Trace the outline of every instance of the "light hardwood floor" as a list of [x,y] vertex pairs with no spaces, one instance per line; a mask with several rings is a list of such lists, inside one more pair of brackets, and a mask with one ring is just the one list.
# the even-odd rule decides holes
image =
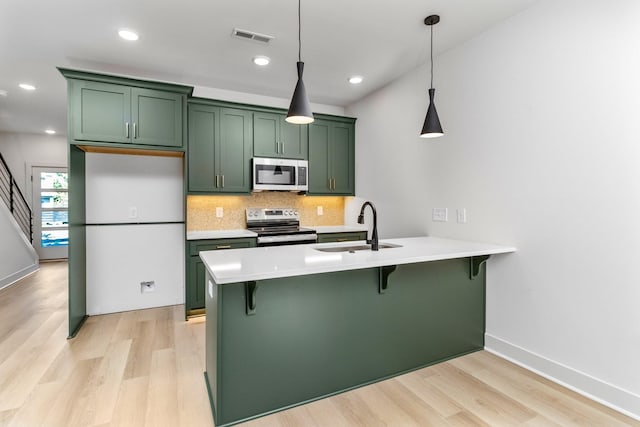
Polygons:
[[[35,426],[213,426],[203,375],[204,361],[204,317],[184,322],[182,306],[178,306],[91,317],[74,340],[67,340],[66,296],[67,263],[42,263],[39,272],[0,292],[0,426],[30,427]],[[244,427],[281,426],[640,426],[640,422],[633,420],[486,352],[482,351],[375,384],[245,423]]]

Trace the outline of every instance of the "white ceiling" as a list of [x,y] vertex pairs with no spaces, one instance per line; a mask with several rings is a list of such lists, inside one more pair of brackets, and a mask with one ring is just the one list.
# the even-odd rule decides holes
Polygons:
[[[290,97],[296,81],[297,39],[297,1],[288,0],[0,0],[0,89],[8,92],[6,97],[0,96],[0,131],[32,133],[42,133],[47,127],[66,134],[66,83],[55,67],[59,66],[258,94],[286,99]],[[305,63],[304,79],[311,102],[344,106],[372,92],[428,59],[429,30],[422,22],[426,16],[435,13],[441,15],[441,22],[434,29],[434,50],[436,55],[460,44],[498,22],[530,6],[536,0],[302,0],[302,58]],[[254,42],[231,38],[234,27],[276,36],[268,46]],[[138,42],[127,42],[117,37],[117,30],[123,27],[135,29],[141,34]],[[273,61],[267,68],[259,68],[250,61],[254,55],[268,55]],[[364,75],[365,81],[357,86],[350,85],[346,78],[355,74]],[[17,87],[20,82],[30,82],[39,88],[34,92],[27,92]],[[425,76],[425,91],[429,79]]]

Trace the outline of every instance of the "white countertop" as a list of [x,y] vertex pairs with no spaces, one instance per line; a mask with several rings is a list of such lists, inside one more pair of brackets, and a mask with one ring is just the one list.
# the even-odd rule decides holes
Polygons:
[[258,235],[254,232],[252,232],[245,229],[235,229],[231,230],[219,230],[197,231],[193,231],[187,232],[186,240],[218,239],[227,238],[236,238],[255,237]]
[[388,265],[396,265],[467,257],[515,252],[517,248],[485,243],[471,242],[433,237],[414,237],[410,238],[384,239],[379,242],[402,245],[403,247],[382,249],[376,252],[368,250],[351,252],[322,252],[313,248],[340,246],[351,246],[365,243],[364,241],[354,242],[297,245],[235,249],[220,251],[200,251],[200,256],[216,283],[223,284],[339,271],[370,268]]
[[351,225],[329,226],[320,226],[306,225],[302,227],[304,227],[316,230],[317,234],[330,233],[358,232],[368,231],[368,227],[365,225]]

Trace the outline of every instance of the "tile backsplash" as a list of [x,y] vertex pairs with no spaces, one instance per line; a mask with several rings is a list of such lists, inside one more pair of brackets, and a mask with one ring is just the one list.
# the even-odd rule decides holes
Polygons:
[[[322,226],[327,225],[344,225],[344,209],[346,197],[338,196],[307,196],[286,192],[260,192],[245,196],[224,195],[220,196],[199,196],[191,195],[187,196],[187,231],[238,229],[246,228],[245,219],[245,208],[287,207],[298,208],[301,216],[300,221],[302,225]],[[223,208],[223,218],[216,217],[216,208]],[[323,215],[317,215],[319,206],[322,207]]]

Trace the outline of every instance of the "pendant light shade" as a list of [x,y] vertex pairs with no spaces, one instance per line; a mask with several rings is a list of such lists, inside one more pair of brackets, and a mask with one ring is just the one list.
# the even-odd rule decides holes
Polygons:
[[439,119],[434,102],[435,90],[434,88],[430,88],[428,92],[429,92],[429,104],[426,117],[423,126],[420,137],[425,138],[432,138],[441,136],[444,134]]
[[307,97],[306,90],[302,77],[303,75],[304,63],[298,60],[297,67],[298,78],[286,119],[287,122],[297,124],[307,124],[313,122],[314,118],[311,109],[310,104]]
[[297,66],[297,72],[298,78],[287,115],[284,121],[295,124],[307,124],[313,122],[314,118],[306,92],[306,89],[303,80],[303,76],[304,64],[301,60],[301,21],[300,4],[301,0],[298,0],[298,9],[299,51]]
[[426,116],[420,136],[423,138],[430,138],[439,137],[444,134],[436,109],[434,101],[435,94],[435,90],[433,87],[433,25],[437,24],[440,20],[439,15],[431,15],[424,19],[425,25],[430,26],[431,32],[430,62],[431,76],[431,85],[429,91],[429,104]]

